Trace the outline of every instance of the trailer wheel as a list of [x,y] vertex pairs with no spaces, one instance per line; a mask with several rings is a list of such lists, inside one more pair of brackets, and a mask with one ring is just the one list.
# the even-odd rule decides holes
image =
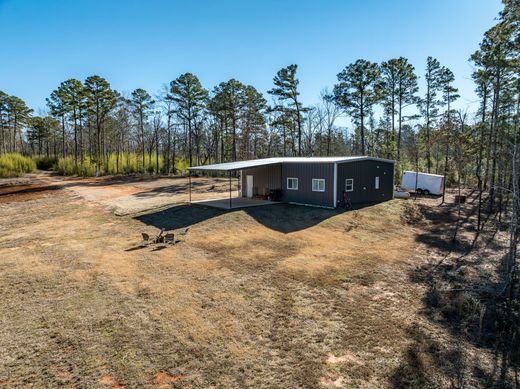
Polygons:
[[416,191],[416,192],[418,195],[422,195],[423,194],[423,190],[421,188],[417,188]]
[[425,195],[426,196],[430,195],[430,191],[426,189],[423,191],[424,196]]

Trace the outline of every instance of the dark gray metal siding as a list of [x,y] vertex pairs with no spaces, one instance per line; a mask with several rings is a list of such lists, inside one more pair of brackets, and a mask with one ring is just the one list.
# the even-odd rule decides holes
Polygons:
[[[333,189],[334,163],[282,163],[282,177],[283,201],[331,207],[333,207]],[[312,192],[312,178],[325,179],[325,192]],[[298,190],[287,190],[287,177],[298,178]]]
[[[352,203],[367,202],[377,202],[389,200],[393,197],[393,185],[394,163],[367,160],[361,161],[345,163],[338,163],[338,174],[337,197],[338,201],[342,199],[343,193],[345,189],[345,180],[348,178],[354,178],[354,190],[347,193]],[[379,189],[375,189],[375,176],[379,177]]]
[[246,175],[253,175],[253,196],[268,194],[269,189],[281,189],[282,182],[281,181],[281,164],[275,164],[242,170],[241,179],[242,196],[246,197]]
[[[297,162],[268,165],[242,170],[241,179],[242,195],[246,197],[246,175],[253,175],[253,192],[254,196],[267,194],[270,189],[282,189],[282,201],[331,207],[334,206],[333,190],[334,186],[334,163],[313,163]],[[354,191],[348,193],[352,203],[385,201],[393,198],[393,181],[394,167],[393,163],[378,161],[363,160],[354,162],[338,163],[337,170],[337,200],[340,201],[345,187],[345,179],[354,178]],[[325,192],[312,192],[312,178],[325,179]],[[298,190],[287,190],[287,177],[298,178]],[[380,189],[375,189],[375,176],[379,177]]]

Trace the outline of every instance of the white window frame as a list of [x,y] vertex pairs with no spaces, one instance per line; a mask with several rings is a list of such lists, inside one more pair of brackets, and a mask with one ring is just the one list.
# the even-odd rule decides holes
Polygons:
[[[353,192],[354,188],[354,179],[352,178],[348,178],[346,179],[345,180],[345,192]],[[350,182],[350,185],[351,189],[347,189],[348,185],[349,186],[348,182]]]
[[[321,178],[313,178],[312,180],[312,184],[311,188],[313,192],[325,192],[325,179]],[[314,186],[315,182],[323,182],[323,190],[317,189],[316,190]],[[319,189],[319,185],[318,183],[318,187]]]
[[[298,178],[292,177],[287,177],[287,190],[298,190],[299,185],[298,184]],[[296,184],[296,186],[294,187],[290,187],[289,184],[290,180],[295,180]]]
[[375,189],[378,190],[380,189],[380,178],[379,176],[375,176]]

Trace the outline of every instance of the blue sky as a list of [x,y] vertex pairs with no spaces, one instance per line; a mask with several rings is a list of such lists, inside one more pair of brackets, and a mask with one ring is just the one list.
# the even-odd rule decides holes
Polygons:
[[272,79],[278,69],[292,63],[298,63],[302,99],[306,105],[316,103],[322,88],[332,87],[336,80],[336,74],[359,57],[378,62],[400,56],[408,57],[422,79],[426,58],[429,54],[454,71],[461,96],[458,107],[476,109],[470,66],[468,56],[476,50],[484,32],[493,25],[501,7],[500,0],[314,0],[215,1],[103,0],[0,0],[0,90],[21,97],[35,110],[45,108],[45,99],[60,82],[68,78],[82,79],[94,73],[108,79],[113,88],[125,92],[141,87],[154,94],[166,83],[187,71],[196,74],[206,88],[210,89],[219,82],[234,78],[254,86],[264,93],[272,87]]

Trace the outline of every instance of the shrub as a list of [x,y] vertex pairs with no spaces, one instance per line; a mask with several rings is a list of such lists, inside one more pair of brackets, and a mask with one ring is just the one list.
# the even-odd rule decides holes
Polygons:
[[9,153],[0,156],[0,177],[4,178],[13,177],[17,177],[27,173],[33,172],[36,168],[36,163],[30,158],[22,155],[18,153]]
[[38,169],[43,170],[54,170],[58,161],[57,158],[48,156],[34,156],[33,159],[35,162]]

